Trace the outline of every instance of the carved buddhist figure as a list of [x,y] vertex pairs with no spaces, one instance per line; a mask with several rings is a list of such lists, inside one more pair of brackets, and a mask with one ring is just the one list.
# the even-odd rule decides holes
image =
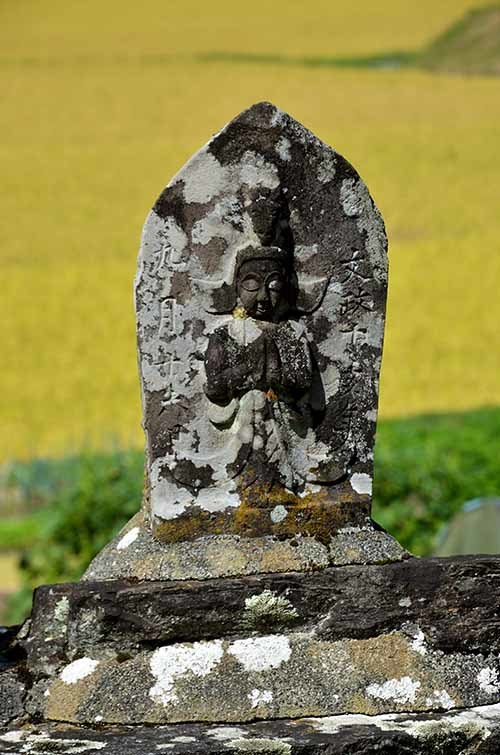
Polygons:
[[215,426],[232,427],[242,444],[235,471],[241,471],[243,487],[257,485],[260,491],[280,485],[294,492],[303,487],[307,473],[293,457],[297,434],[306,434],[312,422],[310,399],[313,369],[312,358],[304,327],[296,318],[296,281],[291,254],[278,247],[262,247],[249,245],[238,252],[235,273],[235,284],[238,300],[233,321],[217,329],[210,335],[205,360],[207,382],[205,392],[210,401],[209,416]]

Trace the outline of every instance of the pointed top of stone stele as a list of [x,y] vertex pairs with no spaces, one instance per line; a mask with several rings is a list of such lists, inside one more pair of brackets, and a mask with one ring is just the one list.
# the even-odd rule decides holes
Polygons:
[[373,529],[370,518],[374,443],[387,282],[387,244],[383,221],[364,183],[349,163],[290,116],[268,102],[252,105],[228,124],[190,159],[162,192],[145,222],[135,288],[139,365],[147,446],[146,491],[142,511],[90,566],[87,578],[140,577],[154,579],[202,578],[259,572],[300,570],[356,561],[385,561],[401,557],[402,551],[386,534]]

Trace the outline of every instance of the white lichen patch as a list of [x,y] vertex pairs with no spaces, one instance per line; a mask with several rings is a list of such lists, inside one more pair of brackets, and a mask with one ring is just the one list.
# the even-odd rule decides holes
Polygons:
[[220,741],[224,741],[236,739],[240,739],[246,736],[247,733],[246,730],[240,727],[230,726],[220,726],[209,729],[207,732],[207,736]]
[[223,654],[222,641],[217,640],[205,641],[190,644],[183,644],[161,647],[153,653],[150,663],[151,672],[156,679],[156,683],[150,690],[149,695],[153,700],[166,706],[177,702],[178,696],[175,687],[175,681],[189,673],[199,677],[207,676],[221,661]]
[[64,624],[67,619],[69,611],[69,599],[65,596],[56,603],[54,610],[54,619],[57,623]]
[[384,700],[392,700],[396,703],[414,703],[416,698],[417,691],[421,686],[421,682],[412,680],[410,676],[405,676],[398,679],[391,679],[381,684],[372,683],[366,689],[367,694],[373,697]]
[[[249,243],[259,241],[254,231],[251,219],[247,212],[244,212],[238,199],[234,196],[223,196],[208,214],[198,220],[193,226],[191,233],[191,239],[194,244],[207,245],[212,239],[217,238],[225,240],[228,246],[237,246],[245,242]],[[201,291],[209,291],[211,287],[204,274],[203,268],[193,260],[193,272],[197,274],[195,278]],[[231,277],[234,273],[234,260],[227,260],[221,259],[216,270],[216,276]]]
[[292,751],[291,745],[287,742],[281,739],[263,738],[249,738],[247,739],[238,739],[230,741],[229,745],[234,749],[238,751],[250,753],[254,755],[258,753],[262,753],[266,755],[289,755]]
[[430,707],[435,707],[444,709],[449,710],[456,707],[456,703],[451,697],[447,691],[443,689],[434,691],[432,696],[426,698],[426,704]]
[[80,755],[87,752],[101,750],[106,747],[106,742],[91,740],[66,738],[62,739],[51,737],[45,732],[37,733],[32,733],[28,730],[13,730],[0,735],[0,739],[8,743],[23,743],[21,753],[29,753],[60,752],[66,755]]
[[184,182],[183,190],[184,198],[187,203],[206,203],[221,192],[227,183],[227,171],[212,154],[204,149],[194,155],[194,156],[174,178],[171,183],[174,184],[181,180]]
[[228,648],[228,652],[236,658],[246,671],[264,671],[273,668],[277,668],[290,659],[292,651],[290,644],[289,638],[283,635],[268,635],[270,636],[257,637],[234,641]]
[[180,516],[193,501],[193,495],[187,490],[177,486],[162,477],[162,460],[160,459],[154,462],[151,468],[151,500],[152,508],[156,515],[165,520],[170,520]]
[[331,716],[320,718],[305,719],[315,730],[325,734],[334,734],[343,728],[351,726],[358,726],[376,727],[382,731],[401,731],[417,738],[427,739],[434,732],[442,736],[445,731],[462,731],[470,740],[479,737],[484,740],[491,735],[490,722],[494,722],[498,725],[500,714],[500,705],[478,706],[466,710],[444,714],[437,720],[433,718],[427,720],[408,718],[402,714],[389,714],[370,716],[362,714],[350,714]]
[[242,156],[239,167],[241,182],[251,187],[263,186],[272,189],[277,187],[279,183],[279,179],[277,169],[275,165],[265,160],[264,156],[248,149]]
[[203,489],[199,491],[196,502],[200,507],[206,511],[213,512],[236,507],[240,504],[240,497],[237,491],[231,491],[232,481],[225,485],[221,485],[217,488],[207,489]]
[[248,695],[252,708],[256,708],[260,705],[271,703],[273,699],[273,695],[271,690],[265,690],[253,689]]
[[16,743],[21,741],[26,736],[26,732],[19,730],[11,730],[0,735],[0,740],[8,742]]
[[319,166],[317,175],[318,179],[321,183],[325,183],[331,181],[335,177],[336,169],[336,159],[334,153],[330,150],[326,151],[323,159]]
[[136,540],[138,536],[140,531],[140,527],[134,527],[126,533],[120,540],[116,546],[117,550],[123,550],[127,548]]
[[500,693],[500,681],[498,673],[496,669],[489,667],[485,667],[477,674],[477,681],[481,690],[489,694],[496,694]]
[[398,603],[399,606],[402,607],[409,607],[412,605],[412,601],[410,597],[405,597],[401,599],[400,599]]
[[419,628],[414,635],[413,639],[410,644],[413,650],[421,655],[427,655],[427,649],[425,641],[425,635]]
[[283,505],[279,504],[272,509],[270,513],[270,517],[273,523],[278,523],[282,521],[286,518],[288,513],[286,508]]
[[60,674],[59,677],[65,684],[74,684],[85,678],[93,673],[99,664],[99,661],[87,657],[83,657],[74,661],[65,667]]
[[51,627],[52,633],[44,637],[44,642],[51,642],[56,637],[63,638],[67,629],[67,622],[70,606],[68,598],[64,596],[55,604],[53,616],[54,621]]
[[245,619],[247,623],[253,626],[257,626],[263,623],[272,623],[276,624],[287,623],[297,617],[298,614],[296,609],[288,599],[269,590],[264,590],[263,592],[245,599]]
[[356,492],[361,495],[372,495],[372,479],[369,474],[363,473],[354,473],[351,477],[350,482],[352,489]]
[[362,185],[361,181],[354,178],[350,178],[342,180],[341,191],[341,201],[342,207],[346,215],[350,217],[356,217],[361,215],[363,211],[365,198],[362,189]]
[[327,716],[319,718],[307,718],[303,720],[311,725],[316,731],[325,734],[336,734],[341,728],[352,726],[370,726],[377,725],[381,728],[380,722],[385,719],[394,716],[371,716],[363,714],[338,714],[340,715]]
[[290,150],[291,145],[289,141],[285,136],[281,136],[275,148],[278,155],[281,159],[286,162],[290,161],[291,157]]

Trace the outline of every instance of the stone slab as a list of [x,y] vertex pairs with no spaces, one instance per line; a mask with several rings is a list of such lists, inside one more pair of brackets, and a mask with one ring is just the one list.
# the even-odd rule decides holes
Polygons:
[[297,535],[293,538],[278,538],[273,536],[247,537],[231,534],[201,537],[192,542],[161,543],[154,537],[144,512],[140,512],[131,519],[122,530],[93,560],[84,574],[83,580],[127,579],[158,580],[208,579],[273,572],[315,571],[330,565],[341,565],[361,563],[384,563],[409,557],[408,553],[387,533],[377,528],[364,515],[359,517],[357,527],[351,518],[350,525],[332,533],[327,541],[322,542],[312,536]]
[[134,654],[116,654],[113,658],[102,657],[98,647],[89,655],[70,662],[38,689],[40,711],[44,719],[84,724],[103,723],[130,724],[205,721],[237,722],[300,716],[321,716],[351,712],[371,714],[457,708],[500,701],[500,663],[497,653],[471,654],[460,650],[447,654],[432,650],[419,626],[409,626],[400,631],[362,640],[322,640],[308,633],[282,633],[166,645]]
[[329,640],[369,638],[398,629],[406,623],[419,625],[435,649],[447,653],[459,647],[470,652],[500,652],[500,558],[493,556],[466,556],[452,558],[412,559],[383,565],[335,567],[311,573],[263,574],[239,578],[176,582],[92,581],[41,586],[35,591],[31,627],[26,646],[32,668],[45,656],[71,660],[85,653],[97,642],[101,648],[131,650],[177,642],[208,640],[222,636],[235,637],[248,630],[270,633],[287,627],[299,631],[314,631],[316,636]]
[[104,582],[49,586],[37,589],[30,632],[25,642],[30,670],[36,680],[31,695],[35,711],[49,719],[91,723],[97,719],[112,723],[165,723],[170,721],[221,720],[229,722],[350,712],[374,714],[406,710],[450,709],[500,701],[500,607],[497,587],[500,582],[500,557],[464,557],[455,559],[412,559],[382,566],[350,566],[325,569],[315,574],[274,574],[199,582],[157,583]]
[[149,727],[73,727],[66,725],[39,724],[0,730],[0,753],[14,755],[22,753],[45,754],[57,752],[66,755],[84,755],[99,752],[103,755],[157,755],[162,752],[178,755],[343,755],[496,755],[500,752],[500,705],[491,705],[445,713],[413,715],[406,714],[378,716],[350,715],[232,725],[211,725],[189,724]]

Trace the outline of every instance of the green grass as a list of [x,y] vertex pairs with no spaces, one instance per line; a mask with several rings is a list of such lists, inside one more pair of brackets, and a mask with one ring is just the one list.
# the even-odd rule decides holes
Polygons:
[[414,64],[418,59],[418,53],[397,51],[369,55],[350,57],[316,56],[288,56],[277,54],[270,54],[227,52],[213,52],[201,54],[195,58],[200,62],[218,62],[242,64],[254,63],[264,65],[270,64],[275,65],[298,66],[317,68],[394,69]]
[[0,525],[0,551],[12,551],[29,548],[37,539],[41,526],[43,517],[35,515],[30,515],[9,519],[3,519]]
[[436,536],[443,524],[468,501],[479,497],[500,496],[500,473],[498,441],[500,434],[500,408],[491,408],[473,412],[416,417],[409,420],[392,420],[381,422],[378,427],[375,461],[375,482],[373,516],[416,555],[430,555],[434,546]]
[[424,48],[419,56],[418,64],[422,66],[433,70],[472,74],[500,74],[500,4],[471,9],[467,14],[454,23],[440,35],[430,44]]
[[500,74],[500,4],[471,9],[430,42],[419,48],[404,50],[389,50],[370,54],[342,56],[330,55],[285,55],[279,52],[269,53],[213,51],[195,56],[201,62],[223,62],[231,64],[249,64],[299,66],[318,68],[391,69],[414,68],[469,74]]

